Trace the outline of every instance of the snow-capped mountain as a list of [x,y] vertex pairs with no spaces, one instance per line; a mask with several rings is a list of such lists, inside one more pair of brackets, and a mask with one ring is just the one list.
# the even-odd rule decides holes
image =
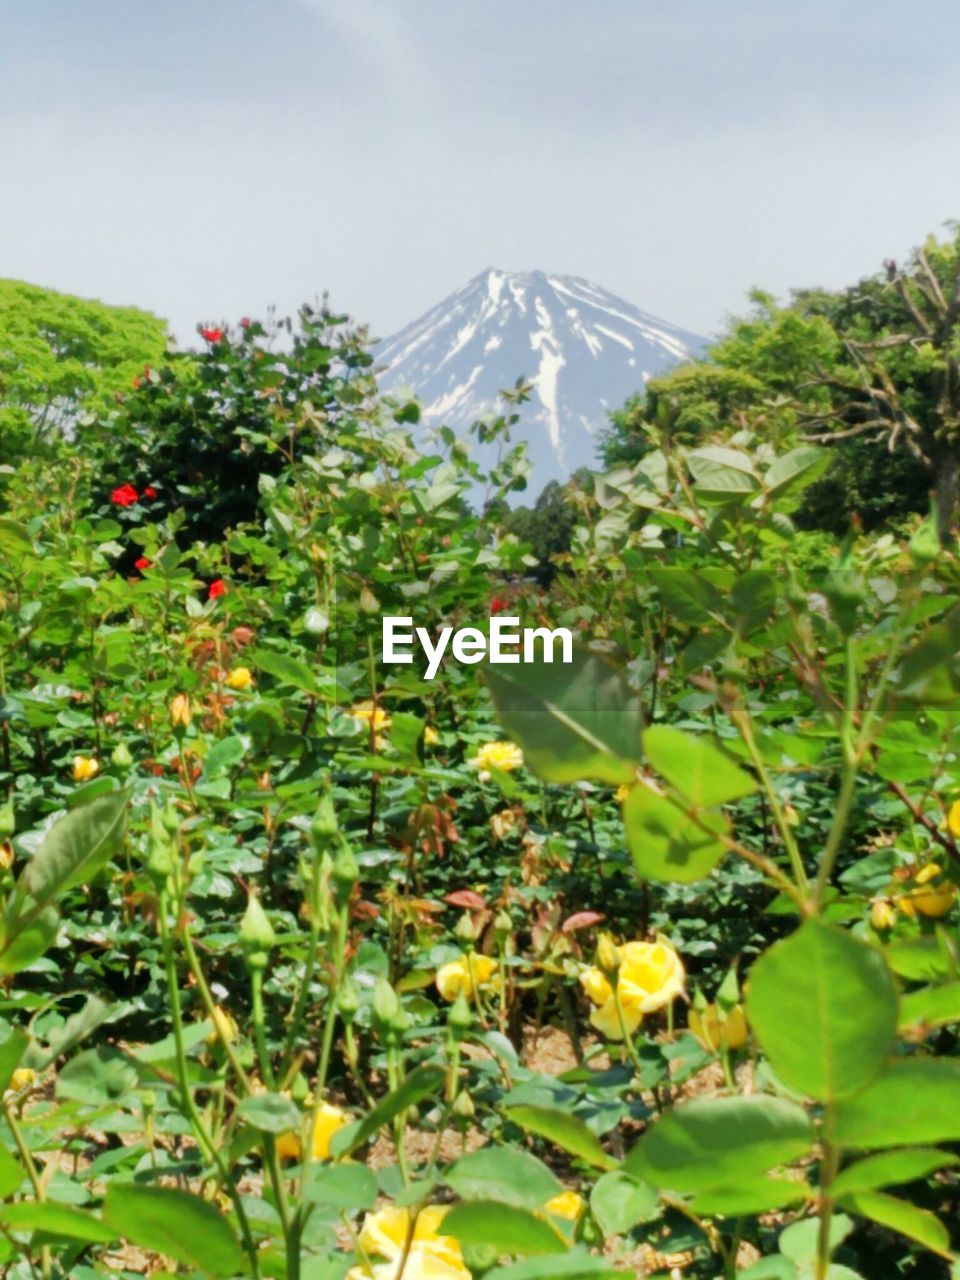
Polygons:
[[409,386],[422,402],[427,426],[445,424],[462,431],[484,414],[497,408],[498,391],[511,387],[522,374],[535,388],[512,438],[527,440],[533,470],[528,491],[530,501],[550,479],[565,479],[580,466],[596,464],[596,443],[609,415],[650,378],[701,352],[706,340],[653,317],[585,279],[541,272],[509,273],[491,267],[374,349],[377,362],[384,370],[379,381],[385,390]]

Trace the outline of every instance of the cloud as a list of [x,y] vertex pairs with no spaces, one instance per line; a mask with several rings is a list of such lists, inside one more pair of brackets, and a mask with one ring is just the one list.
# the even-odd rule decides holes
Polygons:
[[356,56],[370,64],[380,73],[398,77],[424,79],[427,71],[425,49],[395,4],[385,0],[299,0],[300,4],[344,40]]

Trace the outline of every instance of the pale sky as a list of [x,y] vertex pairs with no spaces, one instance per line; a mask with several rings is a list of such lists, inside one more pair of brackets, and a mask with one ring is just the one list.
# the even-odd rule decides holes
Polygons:
[[113,302],[137,304],[167,316],[181,341],[192,341],[196,323],[261,315],[272,302],[284,313],[329,288],[333,302],[385,337],[487,266],[583,275],[669,321],[709,335],[757,283],[777,293],[802,285],[840,286],[861,277],[960,213],[960,6],[952,0],[412,0],[0,0],[0,273]]

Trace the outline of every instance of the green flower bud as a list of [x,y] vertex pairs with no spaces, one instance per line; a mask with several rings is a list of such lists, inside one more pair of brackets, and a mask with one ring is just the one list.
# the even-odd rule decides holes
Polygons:
[[501,909],[497,914],[494,923],[494,933],[495,939],[499,945],[503,945],[511,935],[513,931],[513,923],[510,914],[505,910]]
[[467,952],[472,950],[478,935],[477,927],[469,913],[464,912],[455,929],[455,936]]
[[353,888],[359,877],[359,869],[352,850],[345,840],[334,860],[331,875],[334,886],[334,893],[338,906],[347,901]]
[[345,1023],[349,1026],[353,1021],[360,1007],[359,995],[355,985],[350,978],[346,978],[340,989],[337,1002],[339,1012]]
[[320,801],[311,824],[311,837],[316,848],[320,850],[326,847],[339,831],[339,827],[333,803],[329,795],[324,795]]
[[456,1041],[460,1041],[470,1029],[473,1023],[473,1015],[465,997],[461,991],[453,1003],[448,1014],[447,1023],[453,1037]]
[[164,808],[162,815],[162,823],[164,828],[171,835],[175,835],[179,833],[181,822],[181,817],[175,806],[172,802],[168,802]]
[[133,764],[133,757],[128,746],[125,742],[121,742],[116,746],[111,754],[111,760],[114,766],[124,771],[129,769]]
[[16,830],[16,825],[13,796],[9,795],[7,799],[0,807],[0,841],[11,839]]
[[383,978],[378,978],[375,985],[372,1003],[372,1016],[375,1027],[382,1036],[387,1031],[400,1006],[399,998],[389,982]]
[[475,1115],[475,1106],[469,1091],[463,1090],[458,1093],[453,1105],[453,1114],[459,1119],[465,1122],[471,1121]]
[[170,825],[168,819],[169,804],[162,813],[155,802],[151,802],[151,816],[147,850],[146,869],[158,887],[162,887],[166,881],[176,871],[175,844],[171,837]]
[[274,930],[255,893],[251,892],[248,898],[248,904],[241,924],[239,936],[248,967],[253,972],[261,972],[266,969],[269,959],[269,953],[276,941]]

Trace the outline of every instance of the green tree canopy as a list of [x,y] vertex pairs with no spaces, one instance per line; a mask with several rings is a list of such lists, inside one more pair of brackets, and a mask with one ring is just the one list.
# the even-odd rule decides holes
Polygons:
[[24,455],[40,452],[73,426],[81,414],[102,415],[148,366],[162,360],[167,345],[166,322],[150,313],[130,307],[115,307],[13,280],[0,280],[0,462],[8,463]]

